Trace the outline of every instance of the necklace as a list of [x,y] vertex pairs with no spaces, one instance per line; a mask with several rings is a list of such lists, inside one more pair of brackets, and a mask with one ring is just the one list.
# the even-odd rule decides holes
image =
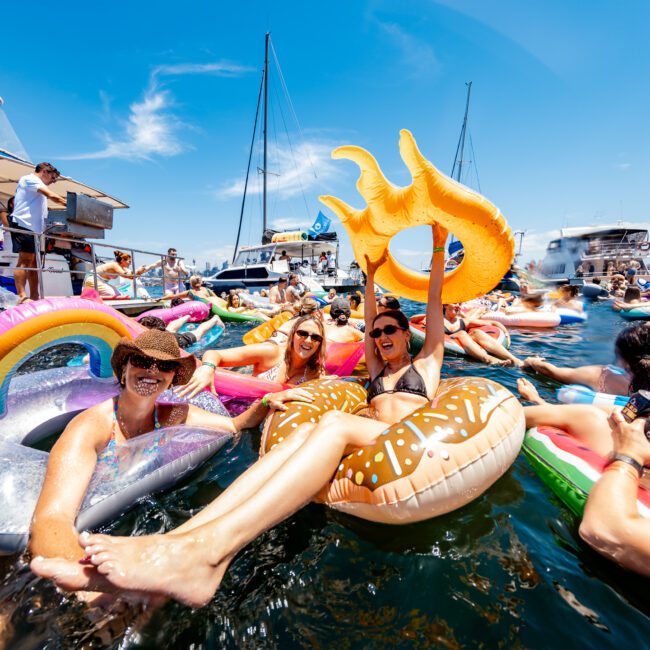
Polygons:
[[[140,425],[134,433],[130,432],[126,424],[123,416],[119,410],[119,404],[118,400],[115,400],[114,405],[114,419],[117,423],[125,439],[127,440],[143,434],[143,433],[150,428]],[[158,421],[157,414],[157,407],[154,405],[153,420],[153,426],[151,430],[159,429],[161,425]]]

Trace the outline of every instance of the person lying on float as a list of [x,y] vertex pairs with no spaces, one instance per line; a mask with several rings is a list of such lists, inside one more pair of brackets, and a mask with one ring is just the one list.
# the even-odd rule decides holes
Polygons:
[[409,355],[410,332],[408,320],[402,312],[392,311],[377,314],[373,293],[375,272],[386,260],[387,253],[377,262],[368,261],[368,280],[366,286],[366,358],[371,380],[368,396],[369,408],[365,417],[335,410],[327,411],[316,424],[303,423],[254,464],[199,514],[168,534],[128,538],[82,534],[79,541],[95,570],[64,559],[33,559],[31,566],[37,574],[50,578],[62,589],[123,590],[170,596],[188,605],[201,606],[208,602],[218,588],[234,556],[260,534],[283,520],[305,505],[328,484],[347,450],[372,444],[387,426],[400,421],[433,399],[439,384],[444,352],[444,340],[441,296],[444,271],[444,243],[448,233],[437,225],[433,230],[434,252],[428,291],[426,337],[421,351],[414,360]]

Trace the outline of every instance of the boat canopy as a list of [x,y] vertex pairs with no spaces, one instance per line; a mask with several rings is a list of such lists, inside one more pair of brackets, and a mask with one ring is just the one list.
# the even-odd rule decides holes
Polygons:
[[626,232],[641,232],[650,230],[650,223],[643,223],[622,222],[584,227],[571,227],[561,229],[561,238],[578,238],[602,235],[609,233],[618,233],[623,234]]
[[[0,148],[0,200],[5,206],[7,200],[15,194],[17,183],[21,177],[34,171],[35,164],[16,157]],[[109,205],[114,208],[128,208],[128,205],[105,193],[73,179],[62,175],[57,182],[49,186],[54,193],[65,198],[68,192],[86,195]],[[60,209],[59,205],[51,202],[47,203],[50,209]]]
[[257,246],[245,247],[240,248],[233,264],[235,266],[257,264],[267,264],[273,256],[279,257],[284,250],[292,258],[301,258],[301,259],[318,257],[323,253],[337,253],[337,241],[312,241],[304,240],[306,241],[280,242]]

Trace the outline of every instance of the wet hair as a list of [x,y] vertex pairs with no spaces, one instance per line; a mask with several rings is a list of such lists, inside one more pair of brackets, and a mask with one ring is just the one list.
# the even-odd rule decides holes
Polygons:
[[319,370],[320,374],[324,373],[326,354],[326,346],[325,331],[323,323],[320,317],[315,314],[308,314],[310,315],[300,316],[294,320],[293,325],[290,331],[284,359],[285,365],[287,372],[287,377],[291,376],[291,365],[294,336],[301,325],[308,321],[314,322],[317,326],[318,332],[323,338],[315,352],[308,360],[307,366],[312,369]]
[[59,170],[54,167],[51,163],[47,162],[40,162],[35,167],[35,173],[40,173],[41,171],[45,171],[55,173],[59,176],[60,174]]
[[191,286],[199,285],[200,286],[202,281],[202,277],[197,275],[193,275],[189,278],[189,282]]
[[629,302],[633,300],[639,300],[641,297],[641,291],[639,287],[635,286],[629,286],[625,291],[623,298],[624,302]]
[[139,320],[140,324],[148,329],[162,331],[166,331],[166,327],[165,323],[161,318],[154,316],[146,316]]
[[621,331],[616,339],[615,348],[617,356],[625,362],[629,368],[632,375],[630,393],[641,389],[650,390],[650,324],[644,323],[639,325],[630,326]]
[[184,302],[183,299],[179,297],[176,297],[171,299],[171,306],[172,308],[180,305],[185,303]]
[[[357,294],[350,294],[348,297],[348,301],[350,304],[351,308],[357,310],[361,302],[361,297]],[[354,305],[351,303],[355,303]]]
[[115,258],[118,263],[122,263],[124,261],[130,261],[132,256],[128,253],[122,251],[116,250],[114,250],[114,254]]

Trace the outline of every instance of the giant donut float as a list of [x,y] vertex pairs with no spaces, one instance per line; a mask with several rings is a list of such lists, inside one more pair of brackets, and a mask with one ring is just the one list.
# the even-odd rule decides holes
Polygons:
[[[412,134],[407,130],[400,131],[400,153],[412,176],[412,184],[402,189],[394,186],[384,176],[376,160],[368,151],[356,146],[344,146],[333,150],[332,157],[352,160],[359,166],[361,173],[356,186],[368,205],[359,211],[334,196],[320,196],[321,202],[335,212],[345,226],[352,243],[355,258],[363,270],[367,271],[365,256],[377,261],[389,248],[390,240],[399,232],[407,228],[438,223],[452,233],[464,244],[465,256],[460,265],[445,275],[442,293],[442,303],[462,302],[484,295],[495,287],[509,268],[514,256],[514,237],[499,209],[484,197],[444,175],[425,159],[418,149]],[[429,276],[404,267],[389,252],[387,262],[376,271],[375,282],[385,288],[406,298],[427,303]]]
[[[462,507],[480,495],[508,470],[519,452],[525,432],[525,420],[522,407],[512,393],[494,381],[476,377],[441,380],[435,399],[384,431],[373,445],[361,448],[343,458],[332,480],[319,495],[319,500],[336,509],[371,521],[395,524],[404,524],[428,519]],[[311,391],[315,399],[312,403],[296,402],[289,404],[287,411],[276,411],[265,425],[261,446],[262,454],[278,444],[303,422],[316,422],[325,411],[333,409],[355,414],[365,406],[366,391],[358,384],[337,380],[317,380],[300,386]]]

